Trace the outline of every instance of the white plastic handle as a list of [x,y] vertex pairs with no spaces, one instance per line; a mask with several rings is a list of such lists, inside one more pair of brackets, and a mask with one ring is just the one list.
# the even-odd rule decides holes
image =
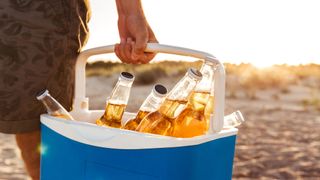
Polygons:
[[[191,49],[160,44],[156,43],[148,43],[145,52],[151,52],[162,53],[180,55],[184,56],[188,56],[206,60],[215,61],[217,65],[217,69],[215,74],[214,109],[214,119],[211,119],[210,132],[217,132],[221,130],[223,126],[224,109],[225,93],[225,70],[223,64],[212,55],[208,53]],[[88,98],[85,97],[86,92],[85,85],[86,76],[85,73],[85,68],[88,58],[92,56],[101,54],[114,53],[114,45],[109,45],[107,46],[99,47],[86,50],[80,53],[77,59],[76,66],[76,72],[75,87],[75,94],[73,108],[73,113],[80,114],[88,112]]]

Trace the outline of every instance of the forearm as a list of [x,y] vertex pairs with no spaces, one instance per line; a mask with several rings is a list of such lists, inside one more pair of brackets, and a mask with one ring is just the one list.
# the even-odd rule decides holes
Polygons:
[[116,0],[116,2],[118,13],[118,26],[120,38],[120,43],[115,45],[115,53],[121,60],[123,62],[132,64],[147,63],[155,56],[155,53],[145,53],[144,51],[146,47],[148,42],[158,42],[154,34],[145,17],[142,6],[141,0]]
[[124,15],[124,16],[137,15],[144,17],[144,14],[141,3],[141,0],[116,0],[116,2],[118,13],[119,16]]

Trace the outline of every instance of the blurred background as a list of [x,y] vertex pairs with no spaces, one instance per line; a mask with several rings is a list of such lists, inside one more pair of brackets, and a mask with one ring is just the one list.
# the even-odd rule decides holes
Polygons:
[[[243,0],[208,1],[204,0],[192,1],[147,0],[143,2],[146,15],[158,39],[162,43],[190,48],[212,53],[225,64],[227,74],[226,85],[226,114],[237,110],[241,110],[246,120],[239,128],[234,165],[233,179],[320,179],[320,50],[319,2],[315,0],[283,0],[279,1],[273,0],[265,1]],[[110,93],[121,71],[133,72],[136,76],[132,91],[127,110],[132,112],[137,111],[142,102],[146,97],[155,83],[161,83],[170,89],[183,75],[188,67],[200,67],[202,62],[197,59],[163,54],[159,54],[151,64],[143,65],[129,65],[121,64],[114,55],[104,55],[92,57],[87,66],[87,95],[90,99],[90,109],[104,109],[105,99]],[[119,41],[117,26],[117,15],[114,1],[95,0],[91,2],[92,8],[92,18],[90,24],[90,30],[91,36],[87,45],[86,49],[115,43]],[[0,179],[26,179],[26,174],[12,135],[0,134]]]

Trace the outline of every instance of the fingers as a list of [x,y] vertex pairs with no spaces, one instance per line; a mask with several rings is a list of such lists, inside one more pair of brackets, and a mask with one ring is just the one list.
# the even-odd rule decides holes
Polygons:
[[[150,53],[144,52],[146,47],[147,43],[143,43],[143,41],[139,40],[135,42],[131,39],[133,38],[127,38],[126,40],[122,39],[120,43],[115,45],[115,53],[122,62],[129,64],[144,64],[148,63],[155,57],[156,53]],[[158,41],[154,38],[153,40],[149,40],[149,42],[156,42]]]
[[125,46],[125,51],[124,49],[126,57],[130,60],[130,62],[134,64],[138,63],[137,59],[133,59],[132,56],[133,47],[134,43],[131,38],[128,38]]
[[[149,63],[156,55],[156,53],[144,52],[139,59],[139,62],[143,64]],[[154,43],[158,43],[158,42],[151,29],[150,27],[149,29],[149,41],[147,42]]]
[[131,42],[132,44],[132,39],[130,38],[128,38],[126,44],[125,42],[124,51],[125,55],[129,60],[131,57],[132,46]]
[[140,60],[138,61],[142,64],[147,64],[148,63],[155,57],[156,53],[144,53],[144,54]]
[[155,57],[156,53],[153,53],[145,52],[145,49],[147,45],[147,42],[156,43],[158,42],[154,36],[153,36],[149,38],[150,39],[146,41],[137,39],[136,43],[133,44],[133,49],[132,56],[131,58],[136,60],[137,61],[142,64],[144,64],[148,63]]
[[134,64],[138,63],[137,61],[132,59],[131,57],[132,51],[132,43],[133,43],[131,38],[126,39],[128,40],[121,39],[121,40],[120,44],[116,44],[115,47],[115,53],[122,62],[129,64]]
[[134,59],[139,59],[143,58],[145,48],[146,48],[148,40],[148,36],[147,38],[146,33],[142,33],[141,35],[137,36],[136,41],[133,48],[132,57]]
[[129,60],[126,56],[123,49],[124,49],[125,44],[125,40],[123,39],[122,38],[120,44],[116,44],[115,47],[115,53],[121,61],[125,63],[129,63]]

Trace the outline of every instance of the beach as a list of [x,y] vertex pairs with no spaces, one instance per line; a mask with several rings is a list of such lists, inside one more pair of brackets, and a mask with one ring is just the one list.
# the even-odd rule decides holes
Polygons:
[[[227,77],[226,105],[225,114],[238,110],[242,112],[246,121],[239,127],[234,162],[233,175],[233,179],[320,179],[320,109],[310,102],[317,96],[313,92],[318,80],[306,79],[292,84],[288,84],[285,89],[274,87],[263,89],[255,89],[253,96],[247,94],[245,87],[239,88],[235,84],[239,83],[231,76]],[[20,153],[16,146],[13,135],[0,134],[0,179],[18,180],[28,179],[20,157]],[[110,76],[89,76],[86,83],[87,95],[90,100],[90,109],[104,109],[106,97],[110,94],[118,75],[116,74]],[[150,92],[154,83],[134,85],[128,105],[127,111],[136,112],[143,101]],[[161,77],[156,80],[156,83],[162,83],[171,89],[181,76],[171,76],[169,77]]]

